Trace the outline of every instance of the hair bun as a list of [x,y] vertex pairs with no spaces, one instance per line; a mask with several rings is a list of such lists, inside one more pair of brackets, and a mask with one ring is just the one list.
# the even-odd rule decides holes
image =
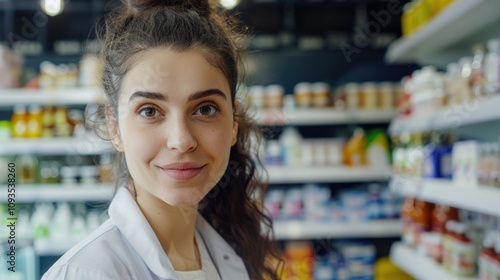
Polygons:
[[152,8],[163,6],[164,7],[178,7],[189,10],[193,10],[202,16],[208,16],[211,14],[212,8],[209,0],[126,0],[129,8],[135,13],[140,13]]

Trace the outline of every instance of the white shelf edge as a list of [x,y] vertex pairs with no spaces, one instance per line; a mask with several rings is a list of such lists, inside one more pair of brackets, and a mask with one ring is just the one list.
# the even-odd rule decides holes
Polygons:
[[418,279],[458,280],[480,280],[476,277],[459,277],[449,273],[438,264],[428,257],[425,256],[418,253],[413,249],[408,247],[401,243],[397,242],[391,247],[390,256],[391,261],[409,274]]
[[403,195],[416,197],[430,202],[443,204],[460,208],[498,216],[500,216],[500,205],[498,202],[500,198],[500,189],[489,186],[468,187],[468,186],[454,184],[451,180],[439,179],[426,179],[414,178],[396,177],[391,180],[390,185],[392,190]]
[[288,112],[281,109],[267,109],[257,110],[255,113],[255,120],[260,125],[328,125],[335,124],[358,123],[387,123],[398,114],[395,110],[372,110],[340,111],[333,108],[328,108],[306,109],[298,108]]
[[[486,39],[478,36],[483,32],[486,38],[493,37],[490,30],[494,30],[498,19],[496,12],[500,6],[498,1],[480,0],[457,0],[451,4],[426,24],[410,36],[400,38],[390,45],[386,54],[385,59],[388,63],[407,62],[418,62],[424,64],[439,64],[444,65],[452,60],[456,60],[460,57],[469,54],[473,43],[483,41]],[[473,41],[467,39],[471,36],[476,36]]]
[[466,105],[456,105],[439,109],[433,112],[425,114],[417,114],[409,116],[404,116],[396,117],[390,124],[389,129],[389,133],[393,135],[405,132],[413,132],[453,128],[490,121],[500,120],[500,112],[498,109],[500,106],[500,95],[493,95],[491,96],[483,97]]
[[84,105],[90,103],[95,103],[99,102],[101,97],[99,94],[102,91],[98,88],[66,88],[64,89],[0,89],[0,107],[11,106],[19,104],[39,104],[62,105]]
[[279,240],[308,239],[339,238],[388,237],[396,237],[401,235],[401,221],[394,219],[392,220],[378,220],[354,222],[333,222],[327,221],[323,222],[319,221],[274,221],[273,223],[275,234],[275,238]]
[[268,182],[272,184],[279,183],[312,183],[345,182],[358,182],[381,181],[388,181],[392,172],[390,167],[384,168],[360,167],[330,166],[291,167],[285,166],[266,166],[265,168],[268,173]]
[[[108,201],[112,198],[114,190],[111,184],[96,183],[94,184],[75,184],[71,185],[59,184],[16,184],[15,189],[15,199],[17,203],[49,202],[68,201]],[[7,185],[0,185],[0,192],[7,194],[7,190]],[[7,195],[5,195],[0,201],[1,203],[7,200]]]
[[53,154],[62,154],[81,155],[98,154],[108,152],[113,152],[113,148],[111,144],[95,136],[89,136],[91,135],[79,138],[75,137],[62,137],[31,139],[26,139],[22,138],[16,139],[12,139],[6,142],[1,142],[0,151],[0,155],[32,154],[48,155]]

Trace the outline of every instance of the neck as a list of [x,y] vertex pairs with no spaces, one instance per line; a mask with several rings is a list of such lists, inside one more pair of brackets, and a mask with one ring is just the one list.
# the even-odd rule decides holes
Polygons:
[[197,205],[189,206],[180,206],[178,207],[167,204],[150,193],[139,188],[136,188],[136,201],[140,208],[156,235],[163,249],[169,258],[175,269],[180,271],[201,269],[201,264],[199,260],[199,255],[195,239],[195,229],[197,213]]

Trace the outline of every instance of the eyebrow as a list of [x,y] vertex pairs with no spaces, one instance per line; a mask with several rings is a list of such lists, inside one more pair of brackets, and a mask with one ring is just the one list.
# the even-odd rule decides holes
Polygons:
[[[167,101],[167,97],[164,95],[160,93],[156,92],[140,91],[136,91],[131,95],[129,99],[129,103],[135,99],[140,97],[150,99],[162,101]],[[192,94],[188,97],[188,101],[192,101],[198,99],[206,97],[213,95],[216,95],[221,97],[226,100],[227,98],[226,96],[221,90],[217,89],[210,89],[206,90],[198,91]]]

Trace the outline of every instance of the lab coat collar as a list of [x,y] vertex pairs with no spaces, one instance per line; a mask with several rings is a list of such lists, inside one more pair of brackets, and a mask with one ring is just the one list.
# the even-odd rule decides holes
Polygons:
[[[120,187],[112,201],[109,208],[109,214],[110,218],[115,224],[126,239],[142,258],[144,262],[153,273],[161,279],[178,279],[172,264],[163,250],[161,245],[153,230],[147,221],[132,195],[126,187]],[[197,214],[196,228],[202,237],[215,266],[218,270],[222,280],[248,280],[249,278],[246,268],[242,260],[229,245],[202,216]]]
[[206,246],[215,265],[219,271],[222,280],[232,280],[236,279],[241,280],[245,280],[249,279],[248,273],[243,261],[240,256],[236,254],[234,250],[215,230],[200,214],[198,214],[196,227],[205,242]]
[[153,230],[147,221],[130,192],[124,187],[120,187],[112,201],[109,208],[109,214],[110,218],[115,224],[126,239],[140,256],[151,271],[161,279],[178,279],[173,266],[163,250],[161,245]]

